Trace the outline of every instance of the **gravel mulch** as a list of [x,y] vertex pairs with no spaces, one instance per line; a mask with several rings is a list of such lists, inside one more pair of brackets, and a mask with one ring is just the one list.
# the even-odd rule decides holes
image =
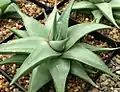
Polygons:
[[23,27],[22,21],[20,20],[6,19],[1,19],[0,22],[0,41],[2,41],[12,34],[8,28],[12,28],[19,29],[22,27]]
[[43,12],[43,8],[38,7],[37,5],[29,1],[25,0],[18,0],[17,3],[18,6],[20,7],[21,11],[30,16],[34,17],[34,18],[42,14]]
[[[90,90],[89,92],[120,92],[120,80],[116,79],[117,78],[112,78],[109,76],[105,74],[103,74],[97,79],[96,83],[99,87],[99,89],[93,88],[92,91]],[[120,78],[120,55],[117,54],[116,56],[112,58],[111,62],[108,64],[110,65],[108,65],[112,72],[113,71],[117,76],[118,77]]]
[[[55,0],[37,0],[38,1],[43,4],[47,5],[47,7],[54,7],[55,1]],[[56,3],[58,4],[64,0],[56,0],[57,1]]]
[[120,42],[120,29],[114,27],[114,28],[101,31],[97,31],[106,36],[107,36],[116,42]]

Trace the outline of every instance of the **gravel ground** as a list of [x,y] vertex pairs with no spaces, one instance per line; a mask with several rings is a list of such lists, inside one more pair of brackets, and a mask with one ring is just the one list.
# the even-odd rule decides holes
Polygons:
[[23,0],[18,0],[18,2],[17,3],[21,10],[21,11],[30,16],[34,17],[34,18],[43,13],[43,8],[38,7],[38,6],[33,3],[29,1]]
[[[93,88],[92,91],[90,90],[89,92],[120,92],[120,80],[115,79],[117,78],[112,78],[109,76],[105,74],[103,74],[97,79],[96,83],[99,87],[99,89]],[[112,72],[113,71],[119,78],[120,76],[120,55],[116,54],[118,55],[114,56],[109,64],[110,65],[108,65]]]
[[110,29],[101,31],[97,31],[104,35],[107,36],[112,39],[116,42],[120,42],[120,29],[114,27],[114,29],[113,27],[110,31]]
[[1,41],[5,39],[9,36],[11,35],[10,29],[9,31],[8,28],[13,28],[20,29],[23,25],[21,20],[5,19],[1,19],[3,20],[0,20],[0,41]]
[[[115,27],[114,27],[112,23],[107,21],[104,17],[100,23],[107,24],[105,25],[113,26],[113,28],[111,29],[106,29],[102,31],[97,30],[99,31],[97,32],[99,32],[104,35],[108,37],[117,42],[120,42],[120,29],[119,29]],[[89,14],[85,13],[80,13],[79,11],[75,11],[71,13],[71,18],[78,22],[79,23],[83,23],[92,22],[93,20],[93,16]]]
[[[39,0],[38,1],[48,6],[49,7],[54,7],[55,2],[55,0]],[[57,0],[56,1],[57,1],[57,4],[61,2],[62,1],[64,0]]]
[[[108,75],[103,74],[103,76],[102,74],[98,80],[97,78],[96,84],[98,84],[99,88],[100,89],[93,88],[92,91],[90,89],[90,92],[116,92],[120,92],[120,81],[117,80],[113,78],[112,80]],[[67,80],[66,92],[84,92],[83,90],[86,86],[87,85],[86,82],[83,81],[77,77],[73,76],[70,75]],[[28,2],[27,3],[23,1],[25,3],[22,3],[18,2],[18,4],[21,8],[22,11],[30,16],[35,17],[39,15],[41,13],[42,9],[36,9],[34,8],[38,6],[34,5],[30,5],[33,4]],[[8,81],[1,73],[0,76],[0,92],[20,92],[20,90],[14,86],[15,85],[10,86]],[[120,55],[116,55],[111,61],[111,64],[110,62],[109,66],[113,72],[114,72],[119,75],[120,75]],[[0,66],[0,68],[4,70],[5,70],[12,78],[15,73],[16,73],[16,69],[19,68],[19,65],[13,64],[9,64],[11,65],[4,65]],[[30,74],[28,74],[28,75],[21,78],[19,78],[21,79],[17,82],[26,88],[27,90],[29,81]],[[10,20],[4,20],[10,22],[11,20],[10,24],[15,24],[16,25],[11,25],[10,27],[13,26],[11,27],[16,28],[18,29],[22,26],[22,22],[20,20],[16,22],[15,21],[17,20],[8,19]],[[80,14],[80,16],[76,19],[82,18],[78,21],[81,23],[82,22],[89,22],[93,21],[88,15]],[[95,42],[90,42],[90,44],[99,45],[106,47],[109,47],[106,42],[104,43],[100,41],[98,43],[100,44],[93,43]],[[11,56],[9,55],[0,55],[0,60],[5,60],[3,59],[8,58]],[[53,84],[50,88],[49,92],[55,92],[53,86]],[[101,54],[102,57],[106,57],[102,59],[105,59],[109,56],[103,55],[105,54]],[[6,28],[10,26],[6,26],[6,25],[10,25],[9,24],[8,22],[7,24],[5,25],[5,29],[3,30],[7,30]],[[52,3],[55,1],[53,0],[49,0],[49,4],[50,2]],[[52,6],[52,5],[53,4],[49,5]],[[74,14],[73,18],[75,16]],[[32,8],[30,7],[32,6]],[[43,20],[42,22],[44,22]],[[47,90],[46,92],[48,92]],[[3,24],[4,26],[4,23]],[[93,40],[93,37],[92,38]]]
[[[107,42],[104,42],[100,40],[95,40],[94,36],[90,35],[86,35],[83,39],[83,42],[85,42],[91,45],[103,47],[108,48],[108,47],[111,48],[111,46],[109,46]],[[105,61],[108,60],[111,55],[111,52],[107,53],[109,52],[106,52],[102,53],[104,52],[100,53],[99,55],[102,59],[103,60]]]
[[[23,24],[21,20],[6,19],[2,19],[1,21],[0,19],[1,24],[0,25],[0,41],[1,41],[7,38],[11,33],[7,28],[14,28],[19,29],[24,26],[23,25]],[[23,12],[30,16],[35,17],[36,17],[42,13],[42,8],[38,8],[35,4],[28,1],[20,0],[17,3],[21,10]],[[10,84],[8,80],[1,74],[0,75],[0,92],[21,92],[20,90],[13,85],[12,86],[8,85]],[[0,66],[0,68],[7,72],[7,75],[8,73],[10,77],[13,77],[16,72],[17,68],[19,68],[19,65],[14,64],[10,64],[8,65],[4,65]],[[28,88],[29,78],[30,78],[30,74],[26,76],[24,76],[18,80],[19,85],[20,84],[26,89]],[[0,61],[4,60],[5,59],[10,57],[12,55],[0,55]]]
[[71,13],[71,18],[79,23],[83,23],[92,22],[93,20],[93,19],[92,15],[88,16],[90,15],[86,13],[80,13],[79,11],[75,11]]

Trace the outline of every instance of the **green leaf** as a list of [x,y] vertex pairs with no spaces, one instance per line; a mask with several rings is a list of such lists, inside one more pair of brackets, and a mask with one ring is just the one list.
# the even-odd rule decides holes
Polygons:
[[98,10],[93,10],[92,13],[95,19],[95,22],[98,23],[99,23],[102,17],[103,17],[102,13]]
[[24,30],[16,30],[18,29],[9,28],[10,32],[11,31],[16,35],[21,38],[28,37],[29,36],[27,32]]
[[111,2],[110,3],[112,8],[115,9],[120,9],[120,0],[111,0]]
[[120,49],[119,47],[117,48],[106,48],[98,46],[94,46],[86,43],[80,43],[79,45],[84,47],[91,51],[98,52],[102,52],[111,51],[115,50]]
[[58,41],[50,41],[50,43],[49,43],[51,47],[55,50],[59,52],[63,51],[65,49],[65,45],[68,40],[68,38],[66,38],[66,39]]
[[21,17],[17,14],[19,13],[13,12],[8,12],[4,14],[3,13],[2,18],[6,18],[4,19],[8,18],[11,19],[9,18],[16,19],[21,19]]
[[14,64],[12,63],[18,64],[22,64],[25,59],[26,59],[28,55],[13,55],[13,56],[9,58],[4,60],[5,61],[0,61],[0,65],[2,65],[5,64],[3,65],[8,64]]
[[72,26],[68,28],[68,35],[69,39],[66,45],[66,48],[67,50],[71,47],[81,38],[85,35],[96,30],[108,28],[112,28],[111,27],[106,25],[94,23],[82,23],[84,24],[79,24]]
[[8,6],[7,7],[4,11],[2,17],[4,18],[8,18],[21,19],[21,16],[17,13],[15,8],[13,7],[14,3],[12,3]]
[[40,64],[37,68],[33,69],[32,74],[30,81],[29,87],[28,88],[28,92],[38,92],[36,91],[40,89],[40,88],[51,80],[51,76],[48,69],[49,65],[48,66],[47,62],[44,61],[44,63]]
[[28,16],[21,12],[19,8],[18,9],[17,5],[13,4],[12,5],[16,10],[22,18],[27,31],[30,37],[31,36],[37,36],[41,37],[48,38],[49,31],[47,29],[43,24],[40,24],[40,22],[33,18]]
[[31,53],[33,50],[34,49],[39,45],[37,44],[41,42],[41,44],[44,44],[45,43],[45,39],[38,37],[26,37],[28,38],[24,38],[13,40],[12,40],[6,43],[0,44],[0,54],[2,54],[6,53],[4,54],[9,53],[19,53],[17,54],[22,53]]
[[96,55],[94,53],[83,47],[78,45],[76,45],[76,46],[72,48],[68,51],[63,54],[63,58],[68,59],[76,60],[87,65],[91,66],[100,70],[106,73],[115,77],[117,76],[113,74],[108,68],[105,64],[104,61],[103,61]]
[[91,79],[88,75],[84,69],[84,67],[82,66],[83,65],[77,62],[73,61],[72,60],[70,73],[79,77],[83,79],[91,84],[96,87],[98,87]]
[[113,13],[115,18],[116,20],[116,18],[120,19],[120,12],[118,11],[114,11]]
[[50,40],[55,40],[55,35],[56,37],[57,31],[56,33],[57,29],[56,27],[57,25],[56,26],[57,20],[57,10],[56,6],[55,6],[52,12],[49,16],[45,24],[50,33],[51,33],[49,37]]
[[88,1],[78,1],[80,2],[75,2],[73,5],[72,9],[96,9],[96,8],[93,3],[92,3]]
[[54,81],[56,92],[65,92],[65,87],[66,79],[70,69],[70,62],[68,60],[60,59],[61,58],[57,59],[59,58],[56,59],[49,63],[51,63],[51,66],[49,70],[51,74]]
[[117,27],[119,28],[119,27],[115,21],[115,19],[113,17],[112,8],[110,4],[108,3],[101,3],[99,4],[95,4],[106,18],[111,22]]
[[39,46],[35,49],[34,50],[27,58],[21,66],[19,70],[18,70],[11,83],[12,84],[19,78],[23,75],[26,74],[39,65],[44,61],[42,60],[45,60],[52,57],[56,57],[60,55],[61,55],[61,54],[55,51],[51,48],[47,42],[43,42],[45,43],[36,44]]
[[11,12],[16,12],[16,10],[13,6],[16,4],[12,3],[9,5],[8,6],[5,10],[4,13]]
[[116,19],[116,21],[120,26],[120,19]]
[[89,0],[90,2],[95,3],[104,3],[106,1],[102,0]]
[[67,35],[67,31],[69,20],[69,18],[72,6],[74,2],[74,0],[71,0],[67,8],[66,7],[66,11],[65,9],[58,20],[58,25],[57,23],[58,27],[58,31],[59,29],[61,34],[63,40],[64,39],[65,39]]
[[2,8],[9,4],[11,1],[12,0],[0,0],[0,8]]

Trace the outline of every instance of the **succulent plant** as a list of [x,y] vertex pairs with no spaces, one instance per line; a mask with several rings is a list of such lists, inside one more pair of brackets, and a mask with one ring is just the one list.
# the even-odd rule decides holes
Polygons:
[[94,52],[107,51],[115,50],[117,48],[106,48],[93,46],[86,43],[78,42],[78,40],[88,33],[92,32],[96,30],[101,29],[112,28],[110,27],[102,24],[92,23],[79,24],[72,26],[68,27],[68,23],[69,17],[74,0],[71,0],[71,1],[68,6],[65,10],[60,16],[58,12],[57,11],[56,5],[54,8],[52,12],[45,23],[45,25],[41,24],[38,21],[31,17],[29,17],[20,11],[18,7],[14,4],[12,4],[13,8],[15,8],[23,20],[26,30],[19,30],[13,29],[9,29],[16,34],[19,38],[0,45],[0,54],[14,54],[12,57],[2,62],[0,62],[0,64],[7,64],[14,63],[21,64],[21,65],[13,79],[14,80],[10,83],[12,84],[16,81],[22,76],[32,71],[32,75],[30,81],[28,92],[36,92],[40,88],[51,80],[53,79],[56,92],[65,92],[65,89],[66,79],[69,73],[77,76],[91,84],[96,87],[98,87],[97,86],[88,75],[87,73],[87,69],[84,68],[83,64],[85,64],[95,68],[103,72],[115,77],[115,76],[108,68],[105,64]]
[[92,13],[94,17],[95,18],[97,23],[100,22],[100,21],[103,16],[117,27],[118,27],[119,29],[118,24],[120,24],[120,11],[119,13],[120,9],[120,0],[82,0],[84,1],[79,0],[78,2],[77,0],[75,4],[74,4],[72,9],[75,10],[80,9],[78,10],[84,9],[88,10],[89,9]]
[[0,0],[0,17],[3,18],[21,18],[17,13],[16,11],[15,13],[15,9],[11,9],[11,4],[17,1],[15,0]]

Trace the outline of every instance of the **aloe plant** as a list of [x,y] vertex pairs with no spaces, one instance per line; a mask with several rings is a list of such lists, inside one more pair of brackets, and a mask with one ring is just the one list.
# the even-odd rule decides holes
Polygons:
[[79,24],[69,27],[68,28],[68,23],[69,17],[74,0],[71,0],[71,1],[68,6],[65,10],[61,15],[58,14],[56,6],[55,5],[54,9],[50,15],[45,23],[45,25],[39,23],[38,21],[31,17],[29,17],[20,11],[18,7],[14,4],[12,4],[13,8],[17,11],[23,20],[26,30],[19,30],[13,29],[9,29],[16,34],[19,38],[0,45],[0,54],[8,54],[6,53],[12,54],[16,54],[2,62],[0,62],[0,64],[7,64],[14,63],[21,64],[21,65],[13,79],[11,83],[12,84],[16,81],[22,76],[32,71],[32,75],[30,81],[28,92],[35,92],[40,88],[51,80],[53,79],[56,92],[65,92],[65,89],[66,79],[69,73],[70,73],[77,76],[91,84],[96,87],[98,87],[97,86],[88,75],[87,73],[87,69],[84,68],[83,64],[85,64],[95,68],[103,72],[115,77],[115,76],[108,68],[105,64],[94,52],[101,51],[109,51],[117,49],[115,48],[108,48],[98,47],[92,46],[88,44],[80,42],[78,42],[78,40],[88,33],[92,32],[96,30],[101,29],[112,28],[110,27],[102,24],[92,23]]
[[15,9],[12,9],[11,4],[16,2],[16,0],[0,0],[0,17],[3,18],[21,18],[17,13],[16,11],[15,13]]
[[72,9],[74,10],[78,10],[87,9],[85,10],[89,9],[93,15],[96,20],[97,23],[100,22],[100,21],[103,16],[107,19],[117,27],[118,27],[119,29],[118,24],[120,24],[120,11],[119,13],[120,9],[120,0],[81,0],[83,1],[80,0],[78,1],[76,1],[75,4],[74,4]]

